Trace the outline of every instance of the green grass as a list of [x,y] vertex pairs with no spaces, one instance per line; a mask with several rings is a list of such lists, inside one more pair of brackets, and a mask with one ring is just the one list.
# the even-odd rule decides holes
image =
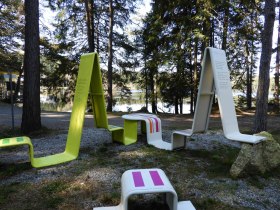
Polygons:
[[105,193],[101,195],[100,202],[108,205],[118,205],[118,204],[120,201],[121,196],[120,192],[113,191],[109,193]]
[[10,196],[17,191],[17,185],[15,184],[16,185],[2,186],[1,185],[0,196],[0,205],[6,203],[9,196]]
[[[29,185],[30,184],[25,183],[21,183],[17,181],[7,185],[1,185],[0,189],[0,209],[30,209],[27,204],[26,208],[23,204],[24,203],[28,204],[29,202],[26,202],[24,196],[28,196],[30,190],[31,191],[32,190]],[[5,205],[9,208],[2,208],[3,205]],[[13,199],[17,198],[16,199],[16,200]]]
[[48,185],[42,187],[42,192],[47,195],[52,195],[57,193],[67,188],[67,184],[62,181],[53,181],[55,182],[51,182],[47,184]]
[[263,174],[262,177],[267,179],[271,177],[278,178],[280,179],[280,166],[276,167],[278,168],[274,168],[274,169]]
[[261,183],[260,177],[256,176],[252,176],[250,177],[249,177],[246,179],[247,181],[250,185],[255,187],[259,189],[264,189],[265,185],[262,181]]
[[14,176],[16,175],[32,169],[31,164],[28,162],[24,163],[20,163],[14,164],[16,163],[6,164],[1,164],[0,162],[0,179],[4,179],[9,177]]
[[192,160],[198,159],[202,159],[210,164],[207,166],[208,170],[205,170],[209,177],[212,178],[222,176],[229,176],[229,170],[231,166],[235,160],[239,152],[239,149],[225,146],[218,147],[215,151],[199,150],[182,150],[170,152],[171,151],[159,150],[151,146],[144,146],[137,150],[137,153],[142,154],[141,156],[125,156],[126,152],[120,153],[109,149],[113,148],[107,145],[103,145],[93,154],[91,164],[93,167],[102,166],[104,167],[109,166],[114,167],[133,168],[147,168],[156,167],[164,169],[167,169],[171,167],[179,168],[184,171],[185,170],[184,165],[185,163],[189,162],[186,172],[190,173],[197,174],[203,169],[197,164]]
[[64,201],[64,197],[60,195],[60,192],[64,191],[68,186],[67,182],[62,181],[58,180],[60,181],[54,181],[49,183],[42,187],[41,192],[44,198],[45,198],[43,202],[47,208],[55,208]]
[[200,159],[204,159],[209,165],[205,171],[208,175],[210,179],[211,178],[229,176],[229,171],[239,152],[239,149],[226,146],[222,146],[213,151],[201,150],[193,150],[189,151],[190,155],[193,157],[199,158]]
[[213,209],[222,210],[253,210],[252,208],[240,207],[234,207],[225,204],[220,201],[210,198],[202,198],[198,199],[194,199],[192,203],[197,208],[195,209],[204,210],[215,210]]
[[268,133],[272,134],[273,138],[280,144],[280,129],[276,129],[278,130],[273,130]]

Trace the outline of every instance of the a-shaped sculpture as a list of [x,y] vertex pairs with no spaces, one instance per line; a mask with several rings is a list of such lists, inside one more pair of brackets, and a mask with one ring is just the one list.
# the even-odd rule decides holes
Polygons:
[[224,51],[219,49],[207,47],[205,50],[203,59],[201,75],[196,106],[192,127],[192,129],[177,131],[173,132],[172,141],[181,141],[187,137],[189,137],[194,133],[202,133],[207,131],[208,127],[213,98],[215,93],[218,99],[218,103],[221,117],[222,125],[225,137],[231,140],[248,143],[256,144],[266,139],[264,137],[253,135],[241,134],[239,130],[236,114],[232,91],[229,70],[227,64],[226,55]]
[[90,93],[93,107],[96,126],[101,128],[105,128],[112,132],[112,138],[116,141],[123,138],[123,128],[115,126],[109,126],[105,106],[105,102],[102,84],[99,62],[98,55],[97,53],[89,53],[81,56],[77,81],[75,91],[74,100],[66,144],[65,151],[61,153],[50,155],[43,157],[34,157],[34,152],[31,140],[27,136],[0,139],[0,147],[7,147],[24,145],[28,145],[29,147],[30,160],[33,167],[39,168],[58,164],[70,161],[76,159],[79,153],[81,139],[84,120],[87,104],[88,94]]

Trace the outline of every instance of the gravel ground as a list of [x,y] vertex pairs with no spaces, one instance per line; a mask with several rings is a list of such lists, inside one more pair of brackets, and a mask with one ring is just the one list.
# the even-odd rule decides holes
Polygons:
[[[266,209],[272,210],[280,209],[279,205],[280,201],[280,180],[275,177],[269,177],[265,178],[257,177],[262,187],[257,187],[249,183],[247,179],[234,180],[229,177],[221,177],[209,178],[203,171],[199,174],[188,178],[185,184],[188,186],[189,192],[187,192],[191,199],[208,198],[218,200],[233,207],[244,209],[257,209],[261,210]],[[63,134],[39,138],[32,139],[34,146],[35,156],[43,156],[64,151],[66,138],[67,138],[66,129],[69,122],[69,113],[51,113],[47,112],[42,114],[42,121],[50,127],[63,130]],[[71,168],[75,166],[77,162],[73,161],[72,162],[52,167],[40,169],[26,170],[16,175],[0,180],[0,188],[15,183],[41,183],[47,180],[56,180],[63,176],[67,176]],[[78,160],[84,160],[88,158],[90,154],[82,151],[89,151],[94,152],[107,143],[111,144],[111,135],[107,130],[101,129],[92,129],[93,120],[91,116],[87,116],[82,138],[81,143],[80,154]],[[227,140],[223,136],[221,131],[211,131],[206,134],[193,135],[193,141],[189,141],[187,145],[187,150],[207,150],[215,152],[217,148],[225,145],[231,147],[240,148],[240,143]],[[80,182],[92,180],[109,183],[108,189],[112,188],[110,183],[120,182],[122,172],[122,168],[109,168],[105,167],[98,170],[91,170],[76,178]],[[28,162],[29,159],[26,147],[21,147],[8,150],[0,150],[0,163],[10,164],[17,163]],[[140,140],[144,136],[140,136],[138,143],[126,146],[117,144],[113,144],[113,150],[121,152],[126,152],[126,156],[130,153],[137,153],[137,149],[146,145],[145,140]],[[169,141],[171,136],[172,130],[165,129],[169,122],[163,120],[163,139]],[[89,209],[93,207],[102,205],[100,202],[92,200],[86,200],[83,209]],[[6,111],[1,106],[0,113],[0,125],[6,120],[8,121],[7,111],[10,107],[5,107]],[[110,116],[110,122],[121,122],[122,120],[118,117]],[[16,110],[17,120],[20,120],[21,109]],[[200,163],[207,165],[207,162]],[[139,153],[140,156],[144,154]]]
[[[218,200],[230,206],[235,206],[253,209],[279,209],[280,195],[280,181],[276,178],[261,178],[262,188],[255,187],[248,183],[246,179],[234,180],[230,178],[217,178],[209,179],[205,173],[201,173],[199,176],[189,177],[188,182],[188,189],[192,189],[187,194],[197,198],[209,198]],[[28,170],[24,172],[0,181],[0,187],[6,185],[17,183],[41,183],[45,180],[54,180],[58,179],[62,176],[67,176],[71,167],[75,165],[74,161],[66,164],[55,167],[51,167],[38,170]],[[198,135],[194,136],[195,141],[189,141],[187,146],[189,150],[210,150],[214,151],[218,146],[225,145],[230,145],[234,147],[240,147],[239,143],[226,140],[222,135],[211,132],[205,135]],[[103,129],[92,129],[84,128],[80,151],[87,150],[95,151],[103,145],[111,142],[111,137],[110,133]],[[59,135],[46,138],[32,139],[36,156],[42,156],[63,151],[65,146],[66,134]],[[122,169],[101,168],[98,170],[93,170],[86,173],[86,179],[92,180],[96,180],[107,183],[117,183],[120,179]],[[12,151],[7,150],[1,151],[0,161],[8,164],[24,162],[28,162],[27,148],[16,148]],[[145,145],[144,141],[140,141],[136,144],[126,146],[115,144],[114,150],[127,152],[134,151],[139,147]],[[80,152],[79,160],[87,159],[89,154]],[[93,201],[88,203],[89,207],[103,205],[97,202]],[[172,131],[167,131],[163,133],[164,138],[168,139]],[[234,195],[232,192],[232,185],[236,190]],[[77,179],[84,180],[85,175]]]

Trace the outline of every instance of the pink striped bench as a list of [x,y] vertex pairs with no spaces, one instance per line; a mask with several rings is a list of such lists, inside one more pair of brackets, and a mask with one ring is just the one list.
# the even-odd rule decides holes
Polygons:
[[157,116],[153,114],[139,113],[135,113],[131,114],[124,115],[121,117],[125,120],[124,123],[124,132],[125,140],[124,145],[127,142],[131,143],[135,143],[137,140],[138,121],[141,121],[141,132],[146,133],[147,139],[147,143],[156,147],[160,149],[171,150],[176,149],[185,148],[185,139],[181,140],[181,139],[174,141],[169,142],[163,141],[162,135],[162,131],[161,120]]
[[140,194],[161,193],[165,193],[165,198],[170,210],[196,210],[190,201],[184,201],[178,202],[177,194],[174,189],[169,180],[165,174],[161,169],[154,168],[152,169],[135,169],[126,171],[122,176],[121,181],[121,201],[118,206],[106,207],[98,207],[93,210],[128,210],[128,200],[130,196]]

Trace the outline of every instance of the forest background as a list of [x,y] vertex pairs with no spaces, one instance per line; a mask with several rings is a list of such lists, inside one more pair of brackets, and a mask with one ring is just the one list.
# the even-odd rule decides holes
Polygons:
[[[43,0],[39,1],[41,8],[48,8],[47,12],[55,14],[51,20],[51,29],[44,22],[44,15],[38,12],[39,38],[39,50],[31,50],[29,59],[26,58],[28,43],[26,39],[35,37],[32,33],[27,36],[28,26],[27,14],[36,14],[39,9],[38,1],[5,1],[0,2],[0,20],[1,24],[0,49],[0,72],[12,71],[20,75],[13,95],[18,96],[23,75],[25,86],[32,84],[32,80],[25,79],[36,77],[35,70],[28,71],[27,62],[39,56],[39,86],[39,91],[48,93],[58,103],[64,105],[72,103],[79,61],[81,54],[95,51],[99,53],[102,66],[104,88],[107,93],[107,110],[111,112],[115,102],[114,95],[118,90],[122,98],[130,99],[131,93],[131,83],[144,93],[145,106],[151,105],[153,113],[158,113],[157,104],[160,99],[169,106],[175,106],[175,114],[183,114],[183,105],[187,99],[190,106],[190,112],[194,113],[204,49],[209,46],[222,49],[226,51],[233,89],[238,92],[243,93],[243,97],[238,97],[237,104],[239,108],[254,109],[257,89],[254,85],[254,81],[258,81],[257,75],[264,77],[259,73],[259,56],[262,49],[262,33],[266,31],[265,26],[266,17],[275,17],[276,1],[267,1],[196,0],[192,1],[176,0],[171,1],[151,0],[151,7],[145,16],[137,15],[138,9],[143,2],[130,0],[59,0],[51,1]],[[273,81],[270,86],[273,93],[273,99],[269,101],[275,112],[279,112],[279,48],[270,48],[270,55],[275,52],[276,58],[268,72],[273,74]],[[31,109],[23,112],[23,121],[30,116],[32,108],[38,106],[23,100],[23,104],[30,104]],[[29,124],[25,130],[35,129],[32,123],[26,121],[22,124]],[[28,25],[34,30],[37,23]],[[267,12],[269,8],[273,10],[274,14]],[[39,118],[36,124],[40,128]],[[267,99],[261,101],[267,104]],[[31,87],[33,91],[37,88]]]

